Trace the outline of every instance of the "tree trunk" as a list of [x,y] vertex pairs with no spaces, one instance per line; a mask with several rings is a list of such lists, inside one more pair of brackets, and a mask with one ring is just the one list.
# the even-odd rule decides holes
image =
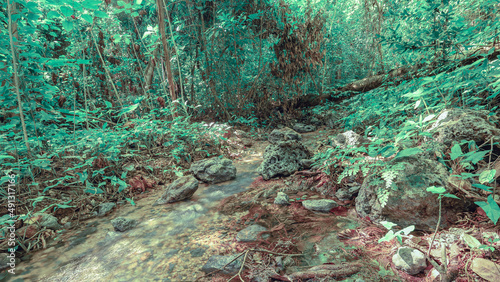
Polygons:
[[[169,87],[169,91],[172,103],[177,99],[175,88],[176,88],[172,73],[170,62],[170,55],[169,51],[165,31],[164,13],[165,14],[163,3],[163,0],[156,0],[159,25],[159,30],[162,40],[163,50],[164,52],[165,68],[167,75],[167,79]],[[173,113],[174,117],[177,116],[176,104],[173,104]]]

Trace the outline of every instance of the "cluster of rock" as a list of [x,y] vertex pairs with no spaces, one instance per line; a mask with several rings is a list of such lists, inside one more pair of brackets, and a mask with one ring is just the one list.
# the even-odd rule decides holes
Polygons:
[[271,144],[266,148],[263,157],[264,159],[257,171],[262,176],[264,180],[268,180],[274,177],[281,176],[288,176],[299,170],[304,168],[303,163],[310,159],[312,155],[310,151],[306,148],[302,142],[302,136],[294,130],[284,127],[286,128],[273,130],[267,139]]

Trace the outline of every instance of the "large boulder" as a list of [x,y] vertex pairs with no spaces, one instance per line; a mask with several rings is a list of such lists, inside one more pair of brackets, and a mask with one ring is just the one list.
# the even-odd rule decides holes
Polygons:
[[303,133],[311,132],[316,130],[316,126],[312,125],[308,125],[301,123],[296,123],[293,127],[293,128],[296,132]]
[[302,140],[302,136],[297,132],[287,127],[285,127],[281,129],[276,129],[272,131],[269,135],[268,140],[271,144],[277,144],[284,141],[300,141]]
[[216,158],[209,159],[205,159],[195,162],[191,165],[190,170],[197,179],[201,181],[213,184],[222,182],[230,180],[236,178],[236,168],[230,159],[222,158],[223,159]]
[[444,112],[439,115],[429,130],[437,142],[450,146],[455,142],[459,142],[462,140],[474,140],[478,145],[491,142],[491,138],[493,138],[493,142],[500,142],[500,129],[495,126],[496,116],[490,116],[488,111],[483,111],[459,109],[453,109]]
[[[387,173],[384,180],[379,175],[373,174],[365,178],[356,201],[356,211],[362,217],[368,217],[373,221],[378,222],[386,220],[397,224],[402,228],[412,225],[424,230],[433,230],[438,222],[439,212],[439,204],[436,195],[426,191],[427,186],[447,186],[449,174],[445,166],[438,162],[418,156],[419,157],[406,157],[394,160],[392,164],[397,164],[402,170],[396,170],[391,174]],[[466,210],[474,205],[469,202],[445,197],[442,201],[443,205],[441,227],[446,227],[456,219],[457,212]],[[390,180],[389,189],[386,182]],[[380,204],[385,202],[385,205]]]
[[164,193],[155,203],[156,206],[162,204],[175,202],[184,200],[190,198],[195,192],[198,188],[199,182],[195,177],[191,176],[184,176],[179,178],[170,184],[166,189]]
[[288,176],[302,168],[302,160],[311,158],[311,152],[299,141],[303,138],[298,133],[288,128],[284,128],[279,130],[275,130],[269,135],[269,140],[272,144],[265,149],[264,156],[264,160],[259,167],[257,171],[266,181],[277,176]]

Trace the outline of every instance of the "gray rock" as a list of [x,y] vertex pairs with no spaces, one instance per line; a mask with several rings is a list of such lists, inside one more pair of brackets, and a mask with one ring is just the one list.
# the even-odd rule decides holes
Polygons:
[[322,124],[321,120],[314,116],[311,116],[311,118],[309,120],[310,123],[316,125],[316,126],[320,126]]
[[[391,187],[386,188],[387,182],[378,175],[374,174],[367,176],[364,180],[356,200],[356,212],[362,217],[368,216],[372,221],[377,222],[386,220],[402,226],[415,225],[417,229],[428,230],[433,230],[436,226],[439,215],[439,206],[436,195],[426,191],[426,188],[432,186],[440,186],[447,187],[449,173],[446,167],[437,161],[426,159],[420,156],[418,157],[407,157],[391,161],[393,165],[399,165],[401,169],[394,172],[395,176],[392,180]],[[443,210],[441,215],[448,220],[441,222],[441,227],[444,228],[448,227],[450,222],[454,222],[457,218],[456,216],[457,212],[467,210],[475,206],[471,201],[464,199],[443,198],[442,203]],[[379,199],[380,191],[381,188],[386,190],[390,194],[384,199]]]
[[[246,228],[237,233],[236,238],[237,241],[242,242],[251,242],[256,241],[259,239],[258,234],[263,231],[267,231],[267,228],[264,227],[257,224],[252,225]],[[266,240],[269,236],[269,234],[262,234],[261,238]]]
[[335,201],[327,199],[320,199],[318,200],[308,200],[302,201],[302,204],[306,209],[314,211],[324,212],[328,212],[333,208],[337,207],[338,205]]
[[41,217],[38,221],[39,225],[42,227],[46,227],[46,228],[54,230],[58,230],[63,228],[63,226],[59,224],[57,218],[52,215],[43,213],[39,213],[38,216],[42,216]]
[[158,205],[162,204],[175,202],[184,200],[190,198],[197,190],[199,185],[199,181],[195,177],[191,176],[184,176],[177,179],[168,186],[163,194],[153,205]]
[[[435,140],[440,143],[450,146],[455,142],[459,142],[462,140],[473,140],[479,145],[490,142],[492,137],[494,142],[500,142],[500,129],[496,127],[494,123],[498,118],[495,116],[489,116],[489,111],[483,111],[459,109],[452,109],[444,112],[437,117],[436,120],[428,131],[432,133]],[[500,145],[496,145],[498,149]]]
[[268,140],[271,144],[278,144],[279,142],[286,141],[290,141],[294,140],[296,141],[300,141],[302,140],[302,136],[298,133],[291,129],[287,127],[285,127],[281,129],[276,129],[272,131],[269,135]]
[[105,242],[110,242],[115,241],[122,236],[120,235],[122,234],[112,231],[108,231],[104,239]]
[[302,159],[301,161],[300,159],[300,164],[303,170],[304,169],[310,169],[312,166],[314,162],[312,159]]
[[283,205],[289,205],[289,196],[283,192],[278,192],[274,202],[274,204]]
[[[0,271],[9,267],[10,260],[7,256],[10,254],[8,253],[0,253]],[[15,262],[14,263],[15,265]]]
[[302,143],[295,140],[283,141],[270,145],[265,149],[264,156],[264,160],[259,167],[257,171],[266,181],[274,177],[281,176],[288,176],[302,168],[301,167],[301,160],[310,158],[311,154],[307,148]]
[[360,185],[356,185],[348,188],[342,188],[338,189],[335,195],[339,200],[344,201],[351,200],[359,191],[361,187]]
[[339,146],[341,149],[345,149],[349,147],[354,146],[359,147],[361,144],[369,142],[369,140],[364,138],[358,134],[351,130],[350,130],[343,133],[337,135],[333,140],[333,142],[335,146]]
[[193,258],[194,257],[199,257],[203,256],[206,251],[205,249],[201,248],[196,248],[192,250],[190,250],[190,253]]
[[105,215],[113,209],[116,205],[115,203],[107,202],[108,203],[103,203],[99,205],[98,214],[96,215],[100,216],[104,216]]
[[123,218],[124,217],[118,217],[110,221],[116,231],[123,232],[133,228],[137,223],[135,220]]
[[190,171],[192,172],[195,177],[201,181],[213,184],[222,182],[230,180],[236,178],[236,168],[233,164],[231,160],[224,158],[221,159],[217,158],[213,158],[209,159],[206,159],[195,162],[191,165]]
[[316,127],[313,125],[308,125],[301,123],[296,123],[293,127],[294,130],[300,133],[304,133],[311,132],[316,130]]
[[426,268],[426,260],[424,254],[418,250],[408,247],[400,247],[397,252],[392,259],[397,269],[399,269],[411,275],[415,275],[419,273]]
[[236,255],[224,256],[216,255],[210,257],[205,265],[201,269],[203,272],[208,273],[219,270],[224,274],[233,275],[237,273],[241,267],[243,255],[238,258],[239,259],[233,260],[238,256]]

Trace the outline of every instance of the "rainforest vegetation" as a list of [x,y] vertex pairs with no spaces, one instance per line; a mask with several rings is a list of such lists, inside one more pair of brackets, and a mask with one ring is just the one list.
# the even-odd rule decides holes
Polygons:
[[[323,195],[330,197],[351,181],[380,183],[376,194],[382,207],[394,205],[398,173],[404,170],[399,161],[423,155],[446,168],[450,178],[445,185],[434,185],[427,191],[440,195],[433,204],[441,210],[441,201],[457,198],[471,200],[463,212],[482,213],[483,223],[494,229],[500,216],[497,184],[500,173],[500,126],[498,116],[500,101],[500,4],[495,0],[244,0],[236,1],[176,0],[3,0],[0,5],[0,196],[1,252],[15,253],[20,257],[46,248],[50,238],[57,238],[61,231],[36,225],[35,215],[49,214],[68,230],[93,217],[100,204],[111,202],[134,206],[151,191],[189,174],[193,162],[212,157],[236,160],[242,158],[250,143],[236,147],[230,142],[241,130],[251,142],[265,142],[273,130],[314,124],[313,134],[326,134],[311,150],[311,168],[301,176],[315,175],[314,180],[329,187]],[[459,110],[466,126],[475,133],[461,135],[450,129],[437,137],[432,130],[450,113]],[[364,141],[344,148],[333,141],[335,135],[353,131]],[[400,239],[407,233],[390,230],[386,239]],[[496,253],[494,241],[481,241],[482,247]],[[497,253],[489,257],[494,261],[500,257]],[[445,278],[446,268],[439,271]]]

